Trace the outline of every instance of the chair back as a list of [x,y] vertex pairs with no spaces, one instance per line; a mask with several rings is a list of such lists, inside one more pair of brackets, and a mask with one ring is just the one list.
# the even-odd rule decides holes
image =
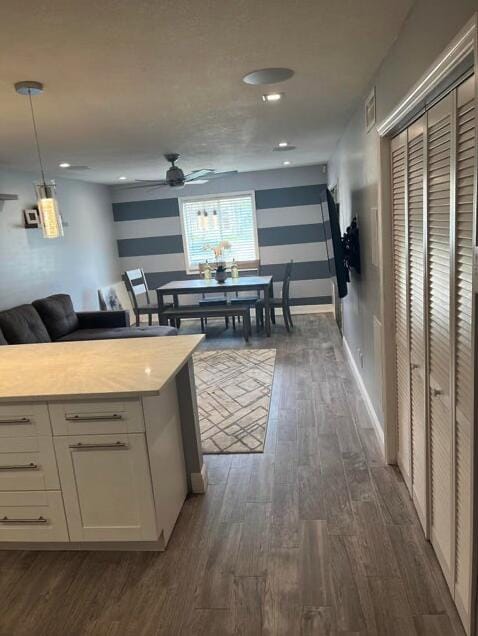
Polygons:
[[289,303],[289,291],[293,265],[293,260],[292,260],[286,264],[283,281],[282,290],[282,299]]
[[247,275],[260,275],[260,261],[258,258],[257,260],[241,261],[235,261],[239,271],[243,271],[243,270],[247,271]]
[[122,277],[132,302],[134,309],[138,309],[141,303],[141,297],[145,295],[147,304],[150,303],[148,287],[144,272],[142,268],[125,271]]

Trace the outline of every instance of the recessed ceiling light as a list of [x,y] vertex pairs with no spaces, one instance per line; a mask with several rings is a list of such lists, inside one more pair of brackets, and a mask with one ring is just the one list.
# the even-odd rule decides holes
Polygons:
[[59,164],[59,167],[62,168],[70,168],[71,164],[67,162],[63,162]]
[[243,82],[252,85],[263,85],[279,83],[288,79],[294,75],[294,70],[287,68],[266,68],[262,69],[256,70],[247,74],[243,77]]
[[119,179],[118,180],[122,181],[127,180],[127,177],[125,176],[121,176],[117,178]]
[[291,164],[291,161],[284,161],[283,164],[285,166],[287,166]]
[[280,143],[278,144],[280,148],[284,148],[288,146],[289,145],[287,141],[280,141],[282,142],[278,142]]
[[262,100],[267,103],[273,103],[278,102],[283,98],[284,94],[285,93],[276,93],[278,92],[274,93],[266,94],[262,95]]

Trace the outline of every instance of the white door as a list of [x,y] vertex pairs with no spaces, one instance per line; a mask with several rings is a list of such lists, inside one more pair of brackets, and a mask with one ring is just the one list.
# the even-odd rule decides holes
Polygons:
[[147,451],[144,434],[120,434],[114,435],[61,436],[54,438],[62,491],[71,541],[141,541],[158,539]]
[[452,347],[450,313],[450,281],[451,277],[450,260],[450,237],[452,198],[451,178],[452,174],[452,128],[453,94],[449,94],[428,112],[427,174],[428,180],[427,196],[428,200],[427,232],[428,236],[428,314],[429,336],[428,348],[429,362],[429,404],[431,495],[431,541],[451,589],[454,548],[452,539],[454,520],[453,501],[453,451],[454,447],[451,405],[451,383]]
[[407,198],[409,253],[409,321],[410,355],[410,411],[412,478],[412,495],[424,532],[428,536],[427,517],[427,499],[428,495],[427,476],[426,389],[425,302],[425,271],[426,267],[424,225],[425,184],[424,173],[426,163],[425,158],[425,144],[426,116],[423,116],[407,129]]
[[407,203],[407,132],[405,131],[392,140],[392,217],[393,239],[394,293],[396,348],[395,354],[397,386],[397,411],[398,463],[408,488],[412,491],[412,468],[410,410],[410,358],[409,335],[409,264],[408,253],[409,249]]
[[455,569],[455,600],[465,626],[470,627],[472,599],[472,488],[473,410],[474,365],[473,356],[473,293],[472,289],[473,257],[474,182],[476,177],[476,158],[475,153],[476,133],[475,110],[475,81],[473,76],[456,89],[456,211],[454,287],[455,351],[455,448],[456,546]]

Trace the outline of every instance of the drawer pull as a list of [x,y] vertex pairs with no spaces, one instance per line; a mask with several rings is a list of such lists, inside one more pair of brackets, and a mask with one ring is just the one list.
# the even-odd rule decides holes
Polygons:
[[114,443],[90,443],[92,444],[84,443],[78,443],[68,446],[72,449],[82,450],[83,449],[121,449],[128,448],[128,444],[124,442],[118,441]]
[[432,395],[433,397],[437,397],[444,394],[443,390],[435,388],[432,388]]
[[64,418],[68,421],[82,421],[86,422],[91,421],[116,420],[122,420],[123,416],[120,414],[115,413],[111,414],[87,415],[68,415]]
[[21,470],[38,470],[39,468],[38,464],[32,463],[28,463],[30,464],[7,465],[0,465],[0,471],[5,471],[12,470],[16,471]]
[[37,518],[28,519],[22,518],[23,519],[17,518],[10,518],[6,516],[0,519],[0,523],[5,524],[43,524],[48,523],[48,520],[41,516]]
[[18,418],[0,418],[0,425],[17,424],[23,424],[30,423],[31,419],[27,417],[22,417]]

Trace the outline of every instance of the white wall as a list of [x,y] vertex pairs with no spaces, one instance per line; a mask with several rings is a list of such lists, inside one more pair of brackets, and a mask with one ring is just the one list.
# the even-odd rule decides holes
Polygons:
[[98,309],[97,288],[119,281],[119,264],[113,225],[111,198],[107,187],[66,179],[58,180],[57,195],[66,226],[64,238],[54,240],[42,239],[41,230],[24,230],[22,210],[35,204],[34,185],[38,176],[17,172],[1,171],[0,172],[0,193],[19,194],[19,200],[0,203],[0,309],[8,308],[52,293],[65,292],[71,294],[76,309]]
[[[374,317],[380,314],[378,269],[371,264],[372,244],[376,240],[375,223],[373,209],[378,207],[378,134],[374,131],[367,134],[364,123],[363,101],[353,115],[329,165],[329,187],[338,184],[341,220],[343,229],[349,223],[352,216],[357,215],[359,219],[363,271],[361,277],[354,276],[349,288],[349,295],[343,302],[344,333],[378,417],[383,426],[383,417],[381,399],[381,372],[379,362],[379,355],[374,346]],[[383,120],[412,87],[478,8],[476,0],[417,0],[406,20],[399,36],[381,65],[371,86],[376,87],[377,123]],[[363,369],[360,368],[359,349],[363,354]]]

